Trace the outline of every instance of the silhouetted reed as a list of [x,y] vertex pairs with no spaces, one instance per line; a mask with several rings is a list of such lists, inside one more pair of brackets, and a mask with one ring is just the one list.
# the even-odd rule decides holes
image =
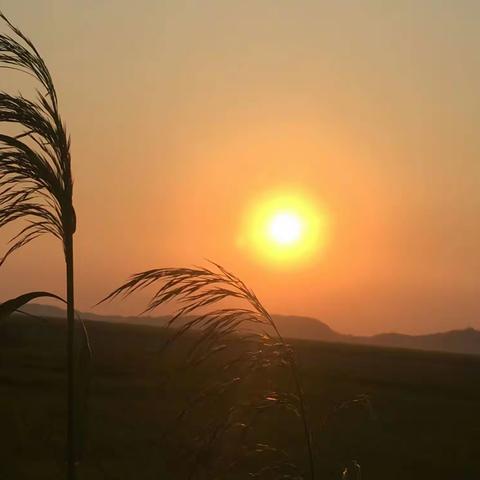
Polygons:
[[[314,479],[315,475],[311,433],[297,363],[293,349],[283,338],[271,316],[251,289],[236,276],[217,264],[213,264],[215,268],[167,268],[150,270],[133,275],[130,279],[103,299],[100,303],[120,297],[127,297],[142,289],[155,285],[160,285],[150,300],[143,313],[150,312],[166,302],[175,301],[179,304],[178,310],[169,321],[168,326],[177,327],[164,345],[165,350],[186,334],[194,333],[191,346],[186,352],[187,367],[197,366],[216,356],[222,356],[222,370],[235,372],[226,380],[222,380],[201,390],[180,413],[177,419],[183,419],[208,398],[217,398],[251,379],[257,372],[265,377],[267,371],[276,367],[288,367],[293,380],[294,392],[267,389],[248,402],[231,405],[222,421],[204,428],[192,452],[194,468],[189,477],[193,477],[193,472],[201,463],[208,479],[223,478],[206,466],[206,459],[218,459],[222,456],[217,449],[213,456],[213,448],[223,448],[233,441],[233,437],[244,440],[252,429],[255,419],[259,413],[272,408],[282,408],[297,414],[301,420],[307,459],[307,478]],[[305,478],[288,458],[287,454],[270,445],[255,443],[252,448],[230,453],[223,463],[222,475],[239,463],[240,457],[247,458],[254,453],[277,453],[281,460],[272,462],[251,474],[252,478],[266,478],[274,472],[282,470],[282,478]],[[236,306],[227,305],[220,308],[211,308],[217,304],[227,301],[242,305]]]
[[73,187],[70,152],[70,141],[60,115],[56,91],[49,71],[43,59],[32,42],[2,14],[0,15],[11,31],[12,35],[0,34],[0,68],[15,70],[27,74],[39,82],[41,87],[35,100],[28,99],[20,94],[16,95],[0,92],[0,122],[10,124],[19,131],[15,134],[0,133],[0,228],[10,224],[22,222],[18,232],[11,240],[11,245],[0,260],[0,265],[15,251],[44,234],[50,234],[60,239],[63,245],[66,265],[66,291],[68,335],[67,345],[68,359],[68,412],[67,445],[68,478],[73,480],[75,473],[76,449],[75,445],[76,429],[74,398],[74,286],[73,236],[76,228],[76,220],[72,200]]

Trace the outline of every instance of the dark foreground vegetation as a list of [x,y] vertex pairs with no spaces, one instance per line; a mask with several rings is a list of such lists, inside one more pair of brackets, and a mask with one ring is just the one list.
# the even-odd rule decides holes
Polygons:
[[[312,427],[315,433],[315,451],[319,478],[339,479],[344,466],[354,458],[362,466],[362,478],[370,480],[480,479],[480,358],[476,357],[302,341],[296,341]],[[176,347],[174,356],[162,357],[159,350],[166,336],[164,329],[149,327],[88,322],[95,357],[90,392],[84,459],[79,469],[79,479],[185,479],[185,460],[194,432],[221,411],[232,399],[212,399],[199,405],[185,425],[174,418],[184,405],[196,398],[199,376],[216,376],[218,372],[214,362],[202,370],[179,370],[175,356],[180,357],[181,343]],[[65,323],[58,320],[42,320],[13,317],[0,326],[0,405],[2,432],[0,439],[0,479],[63,479],[65,451]],[[274,433],[277,444],[292,448],[303,443],[297,419],[282,413],[277,420],[259,427]],[[234,469],[228,478],[249,478]],[[363,394],[369,395],[370,401],[365,401]]]

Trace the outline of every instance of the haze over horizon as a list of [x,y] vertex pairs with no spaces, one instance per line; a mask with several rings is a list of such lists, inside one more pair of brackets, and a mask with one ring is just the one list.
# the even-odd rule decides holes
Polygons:
[[[77,309],[85,311],[132,273],[154,267],[200,264],[208,257],[235,272],[250,285],[273,313],[316,317],[337,331],[361,335],[390,331],[421,333],[480,326],[480,220],[480,96],[477,89],[480,82],[480,3],[468,1],[409,1],[386,5],[378,0],[325,2],[311,0],[222,2],[218,1],[88,1],[82,2],[5,0],[1,10],[30,35],[48,63],[57,86],[63,116],[71,136],[78,228],[76,236]],[[328,242],[307,261],[282,266],[263,261],[245,246],[245,217],[268,192],[295,192],[329,214]],[[61,247],[47,236],[16,253],[0,269],[1,299],[38,289],[63,293],[64,269]],[[146,294],[132,301],[105,305],[92,311],[103,314],[135,314],[142,310]],[[7,74],[0,88],[17,92],[16,77]],[[0,233],[2,249],[11,231]]]

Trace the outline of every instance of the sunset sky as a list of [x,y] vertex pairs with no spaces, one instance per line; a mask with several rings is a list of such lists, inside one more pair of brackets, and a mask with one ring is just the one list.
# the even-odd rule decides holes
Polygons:
[[[421,333],[472,326],[480,329],[480,2],[472,0],[349,1],[291,0],[111,0],[57,1],[4,0],[1,10],[34,40],[54,76],[64,118],[71,135],[78,229],[76,236],[77,309],[87,310],[133,272],[155,267],[204,264],[206,257],[222,264],[245,279],[272,312],[314,316],[343,333],[368,334],[390,331]],[[249,244],[253,216],[264,203],[284,194],[300,199],[329,222],[307,259],[277,263]],[[59,242],[46,236],[11,257],[0,270],[0,299],[35,289],[64,293],[63,251]],[[113,303],[94,310],[98,313],[137,314],[147,297],[142,295],[126,303]],[[0,87],[16,94],[20,85],[18,77],[6,76]],[[13,230],[0,232],[0,244],[4,246]]]

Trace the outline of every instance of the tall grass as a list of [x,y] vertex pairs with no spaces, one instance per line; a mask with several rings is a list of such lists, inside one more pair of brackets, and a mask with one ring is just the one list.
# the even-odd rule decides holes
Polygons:
[[[236,351],[238,355],[224,356],[223,370],[241,362],[247,367],[243,370],[246,376],[257,370],[274,365],[284,365],[290,370],[295,392],[268,391],[251,406],[256,410],[263,410],[272,406],[278,406],[298,412],[302,425],[306,458],[306,478],[302,473],[302,478],[315,479],[315,471],[311,432],[297,363],[293,349],[283,338],[271,316],[251,289],[236,276],[216,263],[213,268],[167,268],[150,270],[133,275],[129,280],[104,298],[102,302],[120,297],[127,297],[149,286],[158,285],[143,313],[150,312],[166,302],[175,301],[179,304],[178,310],[170,320],[169,326],[178,326],[165,345],[166,349],[181,337],[194,330],[198,334],[187,354],[188,366],[197,365],[229,349]],[[224,424],[215,426],[209,434],[208,448],[218,435],[239,424],[236,408],[232,408]],[[207,396],[223,391],[242,379],[236,376],[226,382],[221,382],[213,388],[208,388],[190,403],[194,405]],[[262,478],[267,470],[276,469],[280,466],[272,464],[251,475],[255,478]],[[256,445],[256,450],[272,450],[271,446]],[[299,478],[299,476],[284,472],[282,478]],[[238,344],[250,345],[250,348],[238,351]],[[245,429],[251,428],[247,423],[241,423]],[[180,415],[185,416],[187,408]],[[211,474],[209,478],[217,478]]]
[[17,134],[0,133],[0,228],[13,223],[20,223],[19,231],[11,240],[10,247],[0,259],[0,266],[15,251],[44,234],[51,234],[60,240],[63,245],[66,268],[66,290],[68,337],[67,341],[68,373],[67,401],[68,405],[67,440],[67,476],[70,480],[75,478],[76,447],[74,389],[74,280],[73,237],[76,227],[76,219],[72,198],[73,188],[70,151],[70,141],[60,115],[56,90],[48,68],[32,41],[0,13],[1,17],[10,30],[10,34],[0,34],[0,68],[15,70],[31,76],[40,84],[36,99],[27,99],[22,94],[14,95],[0,91],[0,122],[10,124],[18,130]]

